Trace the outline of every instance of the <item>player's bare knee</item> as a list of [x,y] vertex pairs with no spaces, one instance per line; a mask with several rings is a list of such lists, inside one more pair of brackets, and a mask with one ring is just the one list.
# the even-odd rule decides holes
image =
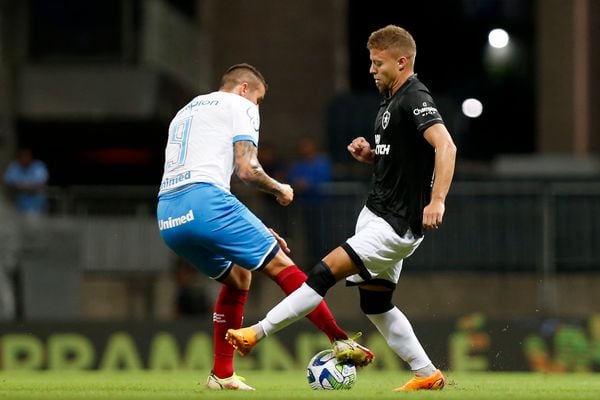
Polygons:
[[221,282],[231,288],[241,290],[248,290],[251,284],[252,276],[251,272],[241,267],[234,265],[227,277]]
[[360,305],[361,309],[366,315],[381,314],[391,310],[394,306],[392,302],[393,290],[388,289],[382,290],[374,290],[359,288],[360,300]]
[[324,297],[326,293],[331,287],[335,285],[336,280],[330,268],[324,261],[321,261],[315,265],[310,272],[307,279],[306,284],[316,291],[320,296]]
[[267,263],[264,267],[259,270],[271,278],[273,278],[279,274],[282,270],[294,264],[294,262],[281,250],[279,250],[273,259]]

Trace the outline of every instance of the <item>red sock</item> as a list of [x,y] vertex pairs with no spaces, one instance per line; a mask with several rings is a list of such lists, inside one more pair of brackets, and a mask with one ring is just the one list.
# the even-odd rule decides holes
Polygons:
[[222,285],[221,290],[216,302],[213,315],[214,353],[214,362],[212,371],[218,378],[227,378],[233,375],[234,371],[233,364],[234,350],[232,346],[225,340],[225,336],[228,329],[238,329],[241,327],[244,307],[248,296],[248,290],[240,290],[228,288],[226,285]]
[[[330,341],[349,338],[345,331],[340,328],[326,303],[323,300],[307,317],[316,327],[322,331],[329,337]],[[282,270],[275,278],[276,283],[280,286],[287,295],[299,288],[307,279],[307,275],[295,265],[291,265]]]

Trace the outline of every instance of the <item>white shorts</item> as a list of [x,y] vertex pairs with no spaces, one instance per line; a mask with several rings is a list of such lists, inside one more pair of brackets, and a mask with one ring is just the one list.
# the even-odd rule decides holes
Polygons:
[[399,236],[393,228],[382,218],[377,216],[366,207],[363,207],[356,224],[355,235],[349,238],[343,246],[355,263],[361,269],[361,273],[350,276],[346,279],[349,283],[360,283],[370,279],[382,279],[397,284],[402,268],[403,260],[411,255],[422,242],[423,237],[415,238],[409,229],[403,237]]

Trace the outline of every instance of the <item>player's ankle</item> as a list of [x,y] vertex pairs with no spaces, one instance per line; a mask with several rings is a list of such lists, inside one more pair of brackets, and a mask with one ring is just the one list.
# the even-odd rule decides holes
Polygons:
[[430,363],[430,364],[422,368],[413,371],[417,377],[428,377],[434,374],[435,374],[436,370],[437,370],[435,366],[434,365]]
[[264,338],[266,335],[264,330],[260,323],[260,322],[250,327],[254,330],[254,331],[256,334],[256,338],[257,342]]

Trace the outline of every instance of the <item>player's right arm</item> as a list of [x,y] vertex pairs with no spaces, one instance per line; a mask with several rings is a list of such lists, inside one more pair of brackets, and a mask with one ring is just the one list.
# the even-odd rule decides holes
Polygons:
[[274,195],[279,203],[285,206],[291,203],[294,195],[291,185],[281,183],[269,176],[261,166],[257,156],[258,152],[256,147],[251,141],[238,141],[234,143],[235,161],[235,171],[237,176],[245,183],[254,186],[260,190]]
[[371,149],[370,144],[364,137],[356,137],[347,147],[348,150],[355,159],[361,162],[372,164],[375,159],[375,155],[374,150]]

